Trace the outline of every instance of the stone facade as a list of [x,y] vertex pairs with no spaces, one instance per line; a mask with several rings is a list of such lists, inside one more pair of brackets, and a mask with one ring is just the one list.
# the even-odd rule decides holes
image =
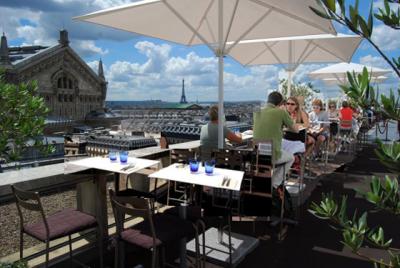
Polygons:
[[[79,120],[84,120],[87,114],[91,111],[104,109],[107,90],[107,82],[105,81],[101,59],[97,75],[69,46],[68,33],[66,30],[61,30],[59,44],[48,48],[40,47],[41,49],[35,50],[35,47],[8,48],[6,38],[3,34],[1,45],[0,56],[0,68],[5,68],[7,81],[16,83],[33,80],[37,80],[39,89],[38,94],[43,97],[50,110],[49,116],[59,118],[64,118]],[[18,51],[23,51],[19,55]]]

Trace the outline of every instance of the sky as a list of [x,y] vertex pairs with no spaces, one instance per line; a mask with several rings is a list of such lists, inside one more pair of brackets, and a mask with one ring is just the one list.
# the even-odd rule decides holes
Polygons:
[[[131,2],[126,0],[0,0],[0,30],[6,34],[9,46],[38,45],[50,46],[57,44],[60,29],[67,29],[69,33],[70,45],[84,60],[92,68],[97,71],[98,61],[102,59],[108,85],[107,100],[158,100],[178,102],[180,98],[182,79],[185,79],[185,88],[188,101],[217,101],[218,82],[217,59],[211,51],[205,46],[188,47],[91,24],[79,21],[73,21],[72,17]],[[268,65],[252,67],[245,67],[226,56],[224,72],[225,100],[230,101],[264,100],[269,91],[278,89],[278,80],[287,77],[283,65]],[[373,39],[390,58],[400,56],[400,30],[394,31],[375,19]],[[294,75],[293,80],[300,83],[312,82],[315,88],[319,89],[325,97],[336,97],[340,94],[337,86],[326,86],[321,81],[311,80],[308,76],[309,72],[326,66],[329,64],[308,64],[299,66]],[[369,43],[363,41],[353,57],[352,62],[386,69],[390,68]],[[381,92],[387,92],[389,88],[397,89],[400,81],[392,72],[386,81],[379,85]],[[360,11],[367,15],[371,1],[374,1],[374,10],[382,6],[383,0],[363,0],[360,4]],[[336,32],[350,34],[346,28],[335,24]],[[348,4],[354,2],[347,0]]]

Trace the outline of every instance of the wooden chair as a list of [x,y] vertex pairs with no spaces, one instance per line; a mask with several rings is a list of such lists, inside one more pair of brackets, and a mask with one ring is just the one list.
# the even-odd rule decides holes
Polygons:
[[[22,190],[13,185],[11,187],[16,200],[16,204],[20,220],[20,258],[23,259],[23,234],[27,234],[42,242],[46,243],[46,256],[45,267],[48,267],[50,250],[49,245],[50,241],[61,237],[68,236],[69,242],[69,254],[70,260],[76,262],[81,265],[86,266],[74,259],[73,260],[71,235],[75,233],[97,227],[97,222],[94,216],[72,209],[66,209],[47,216],[45,215],[39,194],[36,192]],[[25,223],[22,209],[39,212],[42,219],[34,223]],[[100,234],[98,238],[100,255],[100,267],[103,263],[102,260],[103,256],[102,247],[103,241],[99,237],[103,237]]]
[[[158,213],[153,215],[150,206],[149,200],[144,198],[116,196],[113,190],[109,189],[109,193],[116,223],[116,236],[117,244],[115,250],[115,267],[126,267],[124,262],[125,258],[125,244],[129,244],[152,252],[152,268],[158,266],[159,252],[160,250],[163,266],[165,263],[165,246],[169,244],[175,244],[179,239],[193,234],[193,228],[191,223],[174,216],[163,213]],[[129,215],[134,218],[143,218],[143,221],[129,228],[124,228],[125,215]]]

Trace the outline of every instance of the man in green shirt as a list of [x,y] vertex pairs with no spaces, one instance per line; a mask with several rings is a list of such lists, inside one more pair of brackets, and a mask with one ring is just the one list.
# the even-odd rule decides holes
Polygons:
[[268,95],[268,99],[266,107],[261,110],[261,111],[254,113],[253,139],[256,141],[265,140],[272,140],[273,150],[273,162],[277,167],[274,169],[272,177],[272,184],[274,188],[277,188],[282,182],[286,175],[286,171],[289,170],[294,161],[293,155],[281,149],[281,144],[283,136],[283,132],[282,128],[285,127],[294,132],[298,132],[298,128],[296,124],[294,124],[287,111],[277,107],[283,102],[283,96],[278,92],[273,92]]

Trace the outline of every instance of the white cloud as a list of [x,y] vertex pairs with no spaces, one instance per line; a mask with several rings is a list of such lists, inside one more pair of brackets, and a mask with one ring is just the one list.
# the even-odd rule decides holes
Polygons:
[[[89,0],[85,1],[75,0],[42,0],[38,1],[16,0],[11,1],[5,0],[0,0],[0,30],[4,31],[9,39],[20,38],[24,39],[24,44],[41,44],[43,45],[54,44],[53,40],[58,40],[59,36],[59,29],[64,28],[69,31],[69,37],[72,44],[76,42],[95,41],[100,39],[119,40],[126,40],[134,38],[135,35],[121,31],[78,21],[73,21],[72,17],[88,13],[109,7],[124,4],[131,2],[127,0]],[[82,52],[95,51],[95,47],[90,48],[87,43]],[[100,52],[106,52],[101,50]]]
[[[132,99],[136,100],[151,99],[160,99],[170,101],[179,101],[182,79],[185,79],[186,93],[189,101],[202,100],[217,100],[218,82],[217,61],[215,57],[201,57],[193,51],[181,57],[171,57],[172,47],[165,44],[158,45],[147,41],[135,43],[135,48],[148,59],[142,64],[136,62],[122,61],[117,61],[110,65],[106,70],[106,77],[109,83],[108,94],[107,99],[111,100]],[[239,100],[243,99],[252,100],[259,99],[264,100],[268,89],[277,88],[279,67],[274,66],[259,66],[250,68],[248,74],[240,75],[229,72],[224,72],[224,91],[226,100]],[[98,66],[94,63],[90,63],[91,66]]]
[[382,57],[378,56],[367,55],[365,56],[360,58],[360,64],[362,64],[368,66],[380,68],[385,69],[390,69],[390,67],[388,64]]
[[82,57],[86,57],[90,56],[99,55],[97,56],[105,55],[109,52],[108,51],[107,49],[103,49],[97,46],[96,45],[94,41],[90,40],[80,40],[71,44],[71,45],[76,52]]
[[[384,1],[380,0],[375,0],[374,3],[374,12],[378,12],[378,8],[385,10],[384,3]],[[389,3],[389,5],[390,9],[397,12],[398,5],[394,3]]]
[[393,29],[385,25],[380,25],[373,28],[372,40],[383,50],[389,51],[398,50],[400,47],[400,31],[398,30]]

